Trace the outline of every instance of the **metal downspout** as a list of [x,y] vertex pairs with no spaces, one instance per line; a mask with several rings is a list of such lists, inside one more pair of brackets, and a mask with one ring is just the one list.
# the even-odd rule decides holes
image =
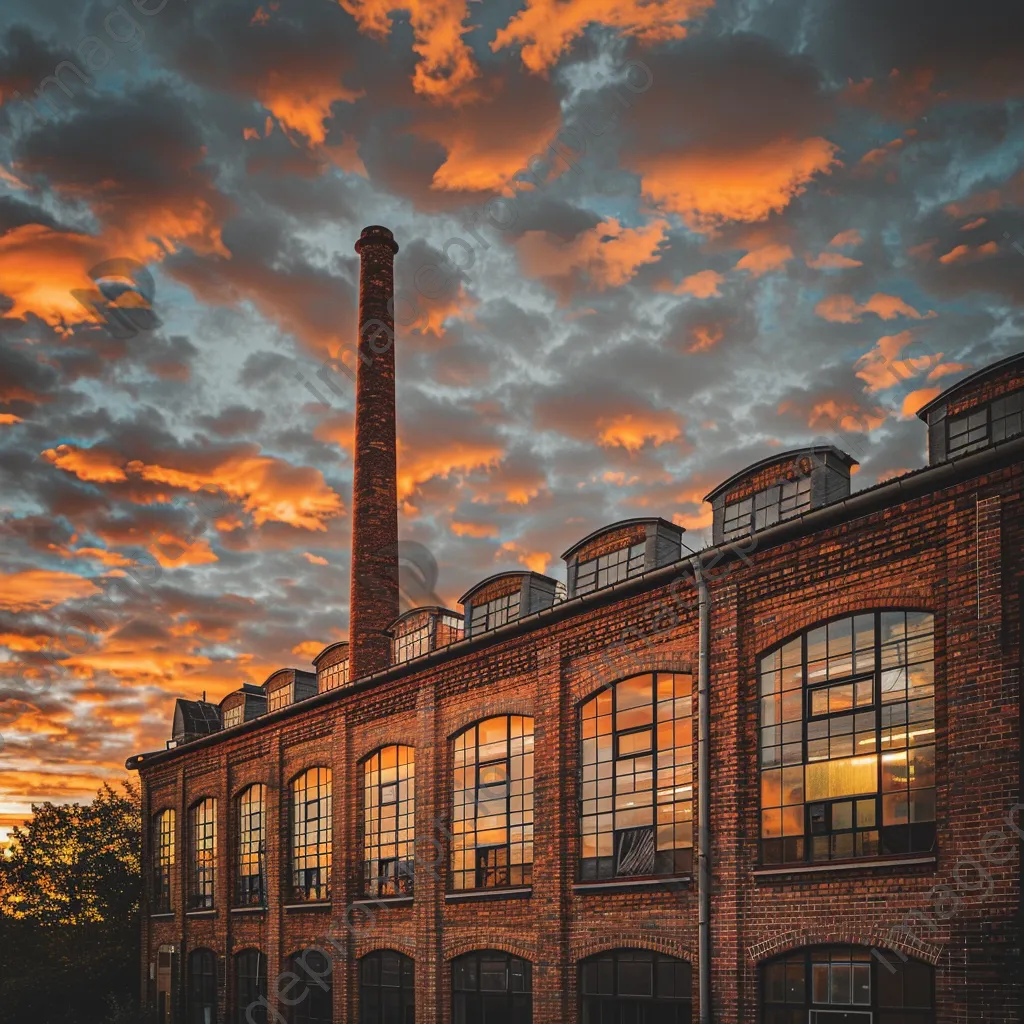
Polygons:
[[699,921],[698,949],[699,973],[699,1024],[712,1024],[710,925],[710,787],[709,744],[710,726],[709,677],[710,634],[709,623],[709,595],[699,556],[690,559],[698,592],[699,632],[698,665],[698,696],[699,718],[698,745],[698,885]]

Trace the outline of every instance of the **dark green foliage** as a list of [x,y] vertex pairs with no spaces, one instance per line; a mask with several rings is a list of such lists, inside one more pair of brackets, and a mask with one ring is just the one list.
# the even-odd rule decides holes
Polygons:
[[33,819],[12,832],[11,845],[0,861],[0,1022],[37,1022],[41,1024],[132,1024],[139,1018],[136,1008],[139,983],[139,918],[141,827],[138,790],[126,783],[122,794],[105,785],[89,806],[45,804],[33,806]]

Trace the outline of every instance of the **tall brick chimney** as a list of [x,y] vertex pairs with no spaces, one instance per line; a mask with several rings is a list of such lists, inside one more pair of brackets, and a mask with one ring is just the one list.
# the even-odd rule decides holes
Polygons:
[[397,537],[397,503],[393,273],[393,259],[399,248],[390,229],[375,225],[364,228],[354,250],[360,255],[359,327],[356,393],[350,609],[350,680],[356,680],[389,666],[390,639],[384,630],[399,616]]

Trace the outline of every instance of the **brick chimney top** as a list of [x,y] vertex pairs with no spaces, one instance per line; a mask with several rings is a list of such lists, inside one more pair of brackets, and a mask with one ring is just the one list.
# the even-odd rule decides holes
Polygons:
[[363,229],[359,240],[355,243],[354,248],[357,253],[361,253],[362,247],[368,244],[380,244],[390,246],[392,254],[397,254],[399,247],[390,229],[379,225],[370,225]]

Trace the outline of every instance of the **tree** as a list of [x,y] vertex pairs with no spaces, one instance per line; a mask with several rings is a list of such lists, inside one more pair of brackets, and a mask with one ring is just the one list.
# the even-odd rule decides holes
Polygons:
[[90,805],[34,805],[32,819],[12,831],[10,846],[0,861],[0,1021],[44,1020],[48,1024],[107,1024],[117,1011],[135,999],[138,982],[141,826],[139,789],[125,782],[122,794],[105,784]]

